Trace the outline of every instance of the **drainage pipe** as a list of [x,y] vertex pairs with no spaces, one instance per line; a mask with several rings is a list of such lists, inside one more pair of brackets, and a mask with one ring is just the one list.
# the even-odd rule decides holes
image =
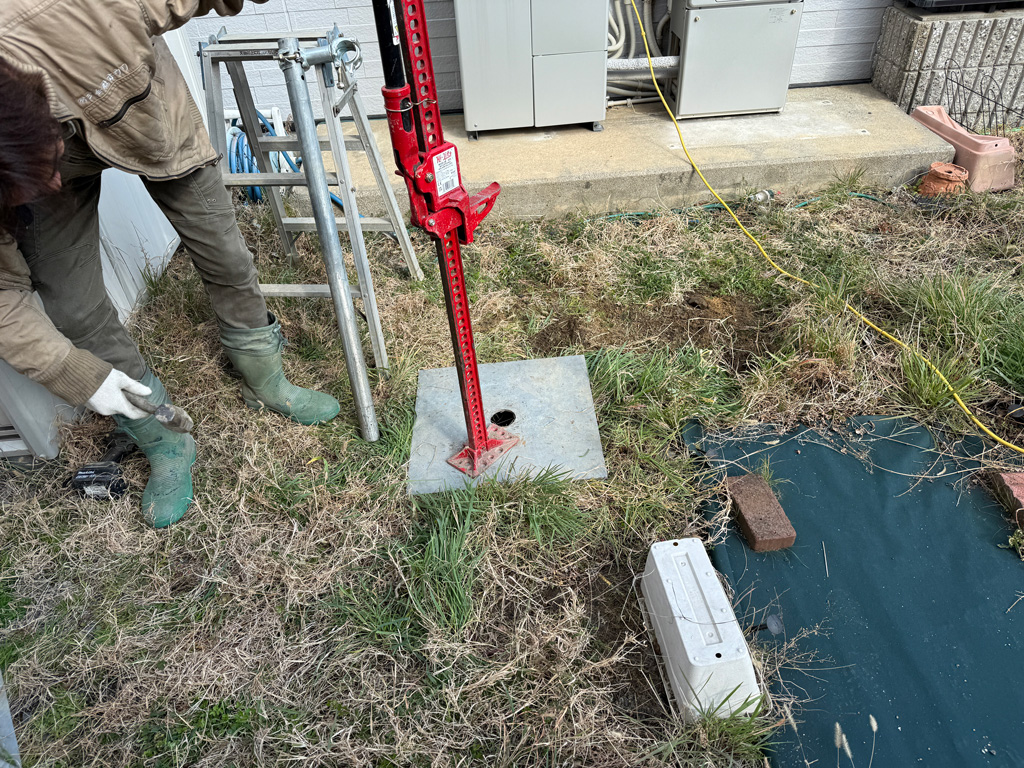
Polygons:
[[620,96],[628,98],[633,98],[644,97],[655,94],[653,88],[645,89],[641,89],[635,88],[631,89],[623,87],[609,85],[607,89],[608,96]]
[[664,30],[667,24],[670,22],[672,10],[673,0],[667,0],[668,6],[665,14],[658,23],[655,35],[659,41],[665,41],[667,46],[670,41],[666,41],[664,35]]
[[[636,57],[637,45],[639,35],[634,25],[632,16],[627,16],[628,23],[627,26],[629,46],[627,58],[632,59]],[[628,2],[628,0],[623,0],[624,2]]]
[[608,38],[608,53],[609,57],[620,57],[625,41],[624,31],[619,21],[617,21],[615,11],[619,9],[619,5],[618,0],[612,0],[612,5],[609,9],[608,23],[609,27]]
[[637,104],[656,102],[660,102],[661,98],[657,96],[644,96],[636,98],[628,98],[609,100],[607,102],[607,107],[622,106],[631,106]]
[[627,32],[625,26],[626,20],[623,15],[622,8],[620,0],[612,0],[614,12],[614,25],[617,29],[616,33],[618,37],[616,44],[612,49],[613,58],[621,58],[627,42]]
[[644,7],[643,11],[644,21],[644,28],[647,32],[648,44],[652,58],[656,58],[661,57],[662,53],[658,41],[658,34],[653,34],[655,30],[655,25],[653,17],[653,10],[654,0],[644,0]]

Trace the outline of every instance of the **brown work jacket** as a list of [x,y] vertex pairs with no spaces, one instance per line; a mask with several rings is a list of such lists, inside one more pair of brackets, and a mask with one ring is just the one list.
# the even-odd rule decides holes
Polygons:
[[[114,167],[155,180],[178,178],[217,159],[198,109],[167,46],[159,36],[186,23],[190,18],[214,11],[223,16],[238,14],[245,0],[0,0],[0,57],[19,70],[43,73],[52,114],[63,122],[74,121],[94,153]],[[85,403],[112,368],[85,350],[77,349],[52,324],[32,299],[29,268],[12,238],[0,235],[0,358],[74,405]]]

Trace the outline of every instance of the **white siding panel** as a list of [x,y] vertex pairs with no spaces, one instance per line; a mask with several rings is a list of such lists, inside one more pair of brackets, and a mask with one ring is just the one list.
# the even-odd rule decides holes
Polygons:
[[880,28],[876,26],[837,28],[810,30],[801,29],[799,40],[799,47],[817,47],[824,46],[842,48],[851,45],[865,44],[874,45],[878,38]]
[[837,27],[841,28],[852,27],[864,27],[869,26],[873,27],[880,32],[881,24],[886,8],[887,7],[875,7],[873,8],[858,8],[838,12]]
[[792,78],[794,82],[807,83],[827,83],[844,81],[852,79],[869,79],[871,75],[871,60],[857,62],[836,61],[814,64],[794,64]]
[[811,30],[827,29],[831,29],[836,27],[839,15],[839,11],[831,11],[805,12],[801,19],[801,35]]
[[833,10],[846,11],[857,9],[880,8],[884,8],[892,5],[892,0],[806,0],[805,5],[804,13]]
[[885,8],[892,4],[892,0],[805,0],[804,11],[791,80],[792,85],[830,83],[870,79],[874,47],[880,35],[881,21]]
[[823,65],[833,63],[839,64],[853,62],[870,61],[875,44],[864,44],[860,45],[808,47],[797,49],[794,65]]
[[[371,3],[369,0],[270,0],[262,4],[246,3],[239,15],[231,17],[208,16],[194,19],[183,28],[192,50],[223,27],[230,33],[238,33],[319,29],[328,30],[336,23],[345,34],[359,40],[362,45],[364,66],[357,74],[362,100],[371,115],[385,115],[380,90],[384,84]],[[462,109],[453,0],[429,0],[425,4],[435,69],[440,107],[444,111]],[[262,108],[280,107],[285,114],[290,112],[282,77],[276,64],[247,65],[257,105]],[[228,78],[225,77],[225,107],[231,109],[235,105]],[[198,77],[200,67],[197,59],[190,64]],[[318,102],[314,99],[315,113],[321,114]]]

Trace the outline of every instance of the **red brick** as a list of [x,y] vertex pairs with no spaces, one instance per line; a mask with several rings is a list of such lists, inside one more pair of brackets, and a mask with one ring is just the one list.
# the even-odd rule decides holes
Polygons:
[[749,546],[756,552],[772,551],[788,548],[794,544],[796,536],[795,530],[765,479],[758,475],[749,474],[742,476],[726,478],[726,485],[732,500],[736,521]]
[[1024,528],[1024,472],[1010,473],[991,472],[990,479],[994,493],[1001,503],[1005,506],[1007,511],[1018,527]]

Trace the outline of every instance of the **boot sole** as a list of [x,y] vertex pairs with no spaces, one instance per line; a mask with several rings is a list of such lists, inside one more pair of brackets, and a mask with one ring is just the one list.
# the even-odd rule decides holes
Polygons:
[[251,409],[256,411],[267,410],[283,416],[297,423],[308,426],[318,425],[326,423],[334,419],[340,413],[340,409],[328,417],[310,421],[305,421],[298,418],[293,415],[284,413],[276,410],[258,401],[251,400],[243,395],[243,400],[246,406]]

